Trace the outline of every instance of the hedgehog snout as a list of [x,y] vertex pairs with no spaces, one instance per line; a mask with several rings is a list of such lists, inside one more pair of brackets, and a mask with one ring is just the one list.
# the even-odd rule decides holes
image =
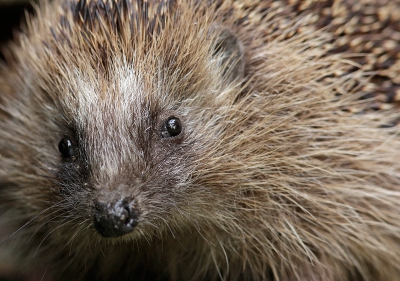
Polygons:
[[122,236],[129,233],[133,231],[136,226],[138,222],[138,212],[135,208],[134,200],[123,198],[116,201],[110,202],[95,202],[95,210],[93,220],[94,227],[98,233],[104,237],[117,237]]

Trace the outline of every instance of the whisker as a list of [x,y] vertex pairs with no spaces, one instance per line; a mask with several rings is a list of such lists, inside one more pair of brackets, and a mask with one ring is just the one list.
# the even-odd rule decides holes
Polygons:
[[[72,246],[72,242],[77,235],[84,229],[86,225],[84,223],[88,222],[86,221],[88,220],[83,220],[85,221],[81,222],[79,227],[75,233],[67,242],[63,247],[61,250],[62,251],[67,245],[71,243],[71,248]],[[72,249],[72,247],[70,250],[71,253]]]
[[[70,217],[68,217],[64,219],[60,225],[56,227],[45,236],[39,244],[33,256],[34,257],[35,257],[39,249],[47,237],[48,237],[55,231],[61,227],[65,225],[69,222],[73,222],[75,220],[69,221],[66,220]],[[65,222],[66,221],[68,222]]]
[[5,242],[24,228],[34,220],[41,215],[50,209],[55,207],[62,203],[67,200],[65,200],[56,203],[49,207],[41,211],[33,217],[27,222],[15,231],[10,235],[2,242],[1,241],[0,246],[4,244]]
[[[55,219],[61,217],[62,215],[63,214],[59,214],[59,215],[52,218],[48,220],[39,226],[30,237],[26,243],[27,245],[30,241],[35,235],[39,230],[41,228],[45,225],[50,222],[54,222]],[[61,210],[56,210],[58,211],[53,212],[50,214],[49,215],[53,214],[60,211]],[[46,218],[48,216],[47,214]]]

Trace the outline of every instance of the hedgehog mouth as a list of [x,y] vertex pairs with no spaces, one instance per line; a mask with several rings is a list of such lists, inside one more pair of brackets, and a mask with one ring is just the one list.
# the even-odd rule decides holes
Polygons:
[[138,219],[139,215],[138,211],[134,208],[134,201],[124,198],[118,200],[114,202],[96,202],[95,207],[95,211],[93,217],[93,223],[94,227],[98,233],[102,236],[106,238],[115,237],[119,237],[127,234],[132,232],[138,223]]

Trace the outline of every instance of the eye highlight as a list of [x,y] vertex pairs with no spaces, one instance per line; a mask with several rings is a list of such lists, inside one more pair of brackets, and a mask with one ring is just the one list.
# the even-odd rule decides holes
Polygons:
[[181,122],[178,118],[174,117],[169,117],[167,121],[165,123],[162,131],[161,134],[163,138],[174,137],[179,135],[182,131],[182,126]]
[[73,155],[74,157],[75,149],[73,145],[72,142],[68,137],[64,136],[61,140],[58,145],[58,148],[63,158],[71,158]]

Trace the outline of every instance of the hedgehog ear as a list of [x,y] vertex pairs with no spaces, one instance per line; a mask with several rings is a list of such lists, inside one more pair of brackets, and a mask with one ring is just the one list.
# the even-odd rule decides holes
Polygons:
[[224,28],[217,27],[212,29],[217,32],[213,46],[213,58],[217,59],[219,65],[222,69],[223,80],[229,83],[235,80],[241,80],[244,76],[245,63],[244,62],[244,48],[242,44],[235,34],[231,30]]

